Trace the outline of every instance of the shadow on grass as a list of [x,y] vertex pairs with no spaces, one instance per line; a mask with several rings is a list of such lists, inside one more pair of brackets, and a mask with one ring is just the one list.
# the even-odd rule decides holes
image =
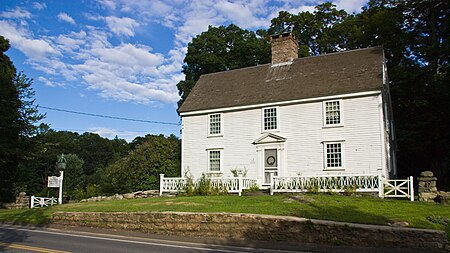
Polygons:
[[36,225],[44,225],[49,223],[51,219],[50,216],[50,212],[46,209],[29,209],[27,210],[19,213],[12,216],[9,222],[15,225],[27,225],[31,224]]

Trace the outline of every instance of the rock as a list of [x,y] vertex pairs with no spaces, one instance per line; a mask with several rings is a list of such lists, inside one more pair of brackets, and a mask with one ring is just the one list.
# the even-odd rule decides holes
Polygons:
[[438,202],[445,205],[450,205],[450,192],[439,191],[438,194]]
[[423,177],[433,177],[434,175],[432,171],[424,171],[422,172],[421,172],[420,176]]
[[409,225],[409,223],[405,221],[395,221],[391,223],[389,223],[390,226],[395,227],[408,227]]
[[438,195],[437,193],[431,192],[426,192],[422,193],[419,193],[419,201],[432,202],[435,200]]
[[131,199],[135,198],[135,194],[133,193],[125,193],[127,194],[123,194],[123,198],[127,199]]

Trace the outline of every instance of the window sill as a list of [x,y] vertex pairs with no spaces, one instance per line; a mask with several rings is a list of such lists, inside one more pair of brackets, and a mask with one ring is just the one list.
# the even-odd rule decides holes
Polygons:
[[264,130],[261,132],[262,134],[269,133],[278,133],[281,131],[277,129],[273,129],[275,130]]
[[323,129],[330,128],[337,128],[344,127],[344,125],[342,124],[337,124],[335,125],[326,125],[322,126]]
[[223,134],[219,134],[217,135],[208,135],[207,138],[212,138],[219,137],[223,137]]
[[322,169],[325,171],[345,171],[345,168],[324,168],[326,169]]

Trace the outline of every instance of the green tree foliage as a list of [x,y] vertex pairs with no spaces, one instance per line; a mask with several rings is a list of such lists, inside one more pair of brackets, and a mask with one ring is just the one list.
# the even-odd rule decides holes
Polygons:
[[302,12],[298,14],[292,14],[282,10],[277,17],[271,20],[271,25],[269,29],[269,34],[280,34],[286,32],[293,32],[299,43],[299,56],[301,57],[339,51],[341,49],[339,43],[339,36],[336,36],[336,32],[333,28],[336,24],[340,24],[347,18],[348,14],[343,10],[337,10],[333,4],[326,2],[315,7],[315,11],[313,13],[309,12]]
[[129,155],[120,159],[108,167],[105,173],[105,180],[103,186],[104,191],[110,193],[124,193],[142,190],[159,189],[159,174],[164,174],[168,176],[180,176],[180,164],[181,148],[180,141],[176,136],[172,135],[168,137],[161,135],[147,135],[142,143],[137,146],[135,150],[131,151]]
[[38,113],[37,106],[34,105],[34,92],[31,87],[32,80],[28,78],[22,73],[16,74],[16,70],[13,64],[5,53],[9,48],[9,43],[4,37],[0,36],[0,185],[1,189],[0,194],[0,201],[11,201],[16,193],[25,187],[22,183],[19,176],[19,164],[29,159],[34,149],[34,144],[30,137],[37,132],[38,127],[34,124],[45,117]]
[[204,74],[241,68],[270,62],[270,46],[266,32],[262,30],[255,32],[244,30],[234,25],[214,27],[209,26],[208,31],[204,32],[196,37],[188,45],[188,51],[184,60],[185,64],[182,71],[185,75],[185,80],[179,82],[177,85],[181,99],[178,103],[179,107],[184,101],[201,75]]
[[86,177],[83,170],[84,161],[75,154],[66,154],[65,157],[67,161],[66,166],[64,173],[63,190],[69,198],[73,199],[77,197],[77,192],[85,187],[85,183]]
[[[78,164],[76,168],[76,175],[80,175],[80,181],[75,182],[73,187],[66,189],[69,197],[76,198],[83,198],[87,193],[87,188],[93,189],[93,185],[99,185],[103,179],[102,174],[107,166],[129,153],[129,145],[125,140],[116,138],[112,140],[100,137],[99,135],[91,133],[80,134],[67,131],[56,131],[49,129],[42,131],[32,138],[39,144],[32,159],[28,162],[24,164],[34,176],[27,180],[27,193],[32,194],[41,191],[46,182],[47,176],[57,173],[55,167],[56,159],[61,153],[68,154],[68,166],[74,166]],[[73,165],[69,159],[75,160]],[[71,174],[70,170],[67,174]],[[82,173],[79,173],[80,168]]]

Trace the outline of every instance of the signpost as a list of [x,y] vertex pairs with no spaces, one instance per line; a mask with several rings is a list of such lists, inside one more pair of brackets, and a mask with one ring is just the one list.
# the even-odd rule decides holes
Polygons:
[[67,162],[63,154],[62,153],[58,160],[56,167],[60,170],[60,175],[59,177],[55,176],[49,176],[48,179],[48,187],[59,188],[58,203],[58,204],[62,204],[63,186],[64,169],[66,168],[66,162]]

